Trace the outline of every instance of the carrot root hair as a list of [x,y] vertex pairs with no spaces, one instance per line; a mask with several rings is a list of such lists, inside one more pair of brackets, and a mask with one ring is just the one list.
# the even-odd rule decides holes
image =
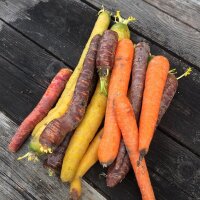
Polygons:
[[43,146],[40,148],[40,151],[43,153],[47,153],[45,154],[49,153],[53,153],[53,152],[52,148],[47,147]]
[[105,10],[104,5],[101,6],[102,8],[98,13],[99,16],[101,13],[107,11],[105,12],[109,13],[110,16],[112,14],[107,10]]
[[30,152],[26,153],[26,154],[22,156],[17,158],[17,160],[21,160],[27,158],[29,162],[30,161],[36,162],[39,161],[38,157],[35,153],[31,152]]
[[191,74],[192,70],[192,68],[190,66],[182,75],[177,78],[177,80],[182,79],[180,78],[185,77]]

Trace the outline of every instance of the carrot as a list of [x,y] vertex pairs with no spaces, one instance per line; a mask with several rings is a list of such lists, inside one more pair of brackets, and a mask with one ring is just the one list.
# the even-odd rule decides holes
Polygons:
[[122,139],[121,142],[118,154],[116,159],[115,162],[111,163],[113,164],[109,166],[107,173],[106,179],[106,183],[108,187],[113,187],[123,180],[129,171],[131,167],[131,165],[129,157],[125,148],[125,145]]
[[[121,143],[121,144],[118,155],[116,160],[108,169],[107,175],[106,178],[107,186],[112,187],[113,187],[123,180],[128,173],[131,167],[127,152],[124,155],[124,151],[122,154],[120,150],[125,148],[124,143]],[[191,70],[189,67],[188,70],[182,75],[180,77],[176,78],[174,74],[169,73],[167,78],[166,82],[161,101],[159,113],[158,117],[157,126],[158,126],[162,118],[170,105],[173,98],[177,90],[178,84],[178,83],[177,79],[179,79],[184,76],[186,76],[190,74]],[[122,163],[120,166],[116,163],[120,163],[120,161],[117,162],[120,158],[122,162]]]
[[[144,42],[141,42],[136,45],[134,59],[132,69],[132,76],[131,85],[129,91],[129,95],[136,119],[138,121],[141,108],[142,101],[142,97],[144,88],[145,79],[147,64],[148,57],[150,53],[150,48],[148,44]],[[116,160],[111,166],[109,166],[106,179],[107,183],[108,186],[112,187],[116,185],[117,183],[121,182],[128,172],[131,166],[128,157],[123,141],[122,140]]]
[[106,30],[102,36],[98,49],[96,61],[96,65],[100,79],[101,87],[101,92],[105,94],[107,97],[107,91],[108,79],[111,71],[113,67],[114,62],[114,58],[117,45],[118,41],[118,34],[114,31],[110,30]]
[[88,106],[83,119],[79,125],[76,129],[71,139],[68,147],[65,154],[62,166],[61,175],[61,180],[64,182],[71,182],[76,172],[80,162],[84,155],[87,150],[90,143],[94,137],[102,122],[104,118],[106,107],[107,97],[103,94],[101,93],[100,88],[100,81],[99,81],[96,88],[95,92]]
[[114,106],[117,122],[120,128],[128,153],[137,181],[139,187],[141,192],[142,198],[144,200],[155,200],[155,198],[153,190],[149,176],[147,167],[144,159],[142,162],[138,167],[137,162],[139,157],[138,144],[138,131],[137,124],[134,113],[133,109],[130,102],[126,96],[120,95],[122,96],[117,96],[114,101]]
[[144,88],[146,71],[147,67],[147,63],[148,57],[150,53],[150,48],[148,44],[144,42],[141,42],[137,44],[135,48],[135,53],[133,65],[132,70],[132,79],[130,89],[130,99],[134,112],[137,121],[138,121],[142,103],[142,99]]
[[63,90],[67,81],[68,81],[72,73],[71,69],[66,68],[62,68],[56,75],[51,82],[46,91],[39,102],[33,110],[24,120],[18,128],[15,134],[12,138],[8,146],[9,151],[14,152],[16,152],[21,146],[28,137],[33,129],[47,114],[50,109],[55,103]]
[[[117,184],[123,180],[128,173],[131,167],[127,152],[122,154],[120,150],[125,148],[124,143],[121,143],[121,144],[117,158],[117,159],[121,159],[121,160],[123,163],[119,166],[118,167],[116,160],[108,169],[107,176],[106,178],[107,186],[112,187],[116,186]],[[169,73],[167,79],[162,97],[160,107],[157,124],[158,127],[160,121],[170,105],[171,102],[176,92],[178,84],[176,77],[172,74]],[[130,100],[131,102],[131,97]]]
[[128,27],[128,23],[131,22],[137,21],[136,20],[135,18],[131,16],[126,19],[122,18],[120,14],[120,11],[116,11],[116,14],[114,16],[115,20],[115,24],[111,27],[111,31],[112,30],[118,33],[118,39],[119,41],[123,39],[130,39],[130,31]]
[[65,153],[66,150],[70,141],[72,134],[73,136],[73,131],[69,133],[65,138],[61,144],[57,147],[53,153],[47,155],[47,159],[45,159],[44,164],[43,166],[48,169],[49,174],[50,176],[55,174],[56,172],[60,172],[60,171],[62,164]]
[[42,151],[46,152],[45,153],[53,151],[57,146],[59,146],[67,134],[68,133],[76,128],[82,119],[85,113],[86,108],[88,101],[89,95],[89,91],[93,76],[95,67],[95,62],[97,51],[98,45],[101,37],[100,35],[96,35],[92,40],[87,54],[84,62],[82,71],[78,79],[73,97],[68,111],[61,117],[57,119],[55,119],[48,124],[41,135],[39,140],[42,146],[41,152]]
[[108,98],[106,112],[104,127],[104,132],[99,148],[98,155],[100,163],[104,165],[102,166],[107,166],[111,164],[115,159],[117,155],[119,147],[121,135],[118,125],[117,126],[113,105],[113,101],[116,96],[122,95],[126,95],[127,93],[130,76],[132,63],[134,52],[134,47],[132,41],[128,39],[124,39],[120,41],[119,40],[115,58],[115,62],[112,73],[109,86]]
[[147,69],[145,83],[145,87],[143,96],[142,107],[140,118],[139,127],[139,142],[140,160],[145,156],[148,151],[150,143],[152,139],[158,118],[161,100],[168,73],[169,69],[169,63],[168,59],[163,56],[154,56],[150,61]]
[[98,156],[97,154],[99,145],[103,132],[102,128],[97,134],[90,144],[90,145],[87,150],[81,161],[77,170],[74,178],[70,185],[70,195],[72,200],[78,200],[81,195],[81,189],[82,191],[81,184],[81,179],[85,174],[98,160]]

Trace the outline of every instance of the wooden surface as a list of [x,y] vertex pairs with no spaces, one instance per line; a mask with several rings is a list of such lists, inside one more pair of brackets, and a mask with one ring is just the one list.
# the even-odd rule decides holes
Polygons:
[[[88,38],[93,25],[97,17],[97,13],[102,3],[110,10],[113,11],[120,8],[123,16],[133,15],[138,19],[136,23],[130,25],[132,31],[131,38],[136,43],[145,39],[150,43],[152,55],[161,54],[169,58],[172,68],[176,67],[179,75],[190,65],[194,68],[190,76],[179,81],[178,91],[170,107],[157,130],[147,157],[147,162],[156,196],[158,200],[178,199],[183,200],[200,200],[200,126],[199,122],[200,116],[200,76],[199,67],[200,43],[199,20],[194,20],[198,14],[199,0],[185,1],[162,1],[116,0],[92,1],[86,0],[82,1],[74,0],[36,0],[32,1],[20,0],[6,0],[0,2],[0,91],[1,95],[0,102],[1,119],[0,128],[0,146],[3,153],[0,154],[0,191],[2,195],[1,199],[67,199],[68,190],[66,185],[61,183],[55,178],[51,179],[42,167],[42,163],[35,165],[26,161],[20,162],[16,160],[17,156],[22,155],[27,149],[27,144],[15,155],[7,152],[6,147],[10,138],[16,127],[15,123],[19,124],[23,119],[33,108],[41,97],[53,76],[63,66],[74,68]],[[97,164],[86,174],[85,179],[89,184],[85,183],[85,195],[82,199],[102,199],[101,195],[94,190],[99,191],[106,199],[121,200],[140,199],[140,194],[132,170],[125,180],[115,188],[111,189],[105,186],[105,177],[99,174],[107,171]],[[180,5],[176,16],[175,5]],[[187,9],[185,15],[180,14]]]
[[[5,142],[1,145],[0,168],[1,168],[0,175],[0,188],[1,200],[20,200],[24,199],[29,200],[35,200],[39,199],[46,200],[51,199],[55,200],[66,199],[69,193],[69,186],[66,184],[62,184],[57,177],[49,177],[47,171],[43,167],[41,162],[33,164],[34,163],[23,161],[17,162],[16,160],[21,154],[25,154],[28,148],[22,148],[21,153],[11,154],[7,151],[7,144],[9,141],[9,139],[15,131],[17,127],[15,123],[10,120],[10,119],[0,112],[0,119],[1,120],[0,127],[1,132],[0,139]],[[96,199],[99,200],[107,200],[87,183],[83,180],[83,199],[92,200]]]

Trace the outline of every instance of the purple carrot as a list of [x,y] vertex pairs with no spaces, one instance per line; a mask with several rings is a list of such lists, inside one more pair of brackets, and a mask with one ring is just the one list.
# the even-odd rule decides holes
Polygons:
[[68,110],[63,116],[57,119],[51,121],[46,127],[41,135],[39,140],[41,144],[44,151],[49,151],[49,152],[53,151],[56,147],[60,145],[60,144],[68,133],[76,128],[81,121],[85,113],[86,108],[88,101],[89,96],[89,92],[95,68],[95,64],[98,45],[101,37],[100,35],[96,35],[92,40],[87,54],[84,62],[82,71],[77,81],[74,94]]

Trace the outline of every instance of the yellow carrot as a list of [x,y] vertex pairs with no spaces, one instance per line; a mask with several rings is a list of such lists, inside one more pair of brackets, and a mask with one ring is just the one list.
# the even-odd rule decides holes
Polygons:
[[91,143],[88,149],[80,163],[75,175],[75,176],[72,182],[71,181],[70,189],[70,193],[73,200],[77,199],[80,197],[82,189],[81,186],[81,179],[85,174],[98,160],[98,149],[99,145],[103,132],[103,130],[101,130],[95,137]]
[[102,34],[108,27],[110,23],[110,13],[107,11],[103,9],[100,13],[98,18],[95,24],[92,32],[84,49],[81,56],[78,64],[75,69],[66,86],[65,89],[62,94],[56,105],[48,114],[35,128],[33,132],[33,136],[37,133],[41,133],[49,122],[63,115],[66,111],[67,110],[73,95],[76,83],[82,69],[84,60],[88,50],[91,41],[94,36],[98,34]]
[[84,117],[80,124],[77,128],[70,142],[64,157],[61,173],[61,180],[64,182],[68,182],[72,181],[80,162],[84,155],[90,143],[98,129],[103,119],[105,114],[107,97],[103,94],[101,93],[100,88],[100,84],[98,81],[97,87],[90,103],[87,109]]

